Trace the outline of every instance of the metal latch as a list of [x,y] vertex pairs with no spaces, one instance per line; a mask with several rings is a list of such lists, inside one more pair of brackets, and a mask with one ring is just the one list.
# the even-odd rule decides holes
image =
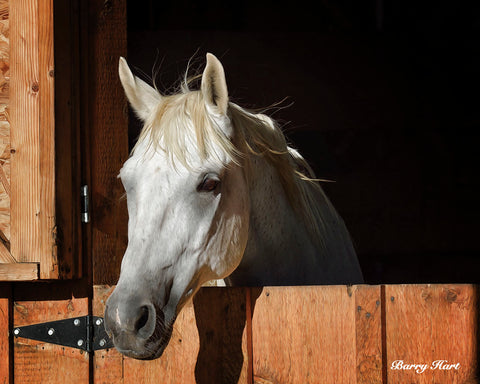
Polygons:
[[113,343],[105,331],[103,318],[94,316],[85,316],[81,317],[49,322],[14,328],[13,333],[16,338],[25,338],[80,349],[89,352],[102,349],[113,348]]

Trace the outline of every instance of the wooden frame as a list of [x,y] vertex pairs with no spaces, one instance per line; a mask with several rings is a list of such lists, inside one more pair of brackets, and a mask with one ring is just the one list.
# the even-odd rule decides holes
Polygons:
[[[1,38],[0,60],[3,76],[0,80],[0,128],[1,132],[0,197],[0,280],[9,281],[68,278],[79,277],[81,273],[80,225],[76,222],[78,215],[79,166],[78,99],[74,100],[78,82],[74,64],[78,57],[78,33],[68,33],[79,25],[72,20],[72,2],[55,2],[51,0],[0,0]],[[56,26],[62,34],[54,31],[54,13],[58,14]],[[57,63],[61,63],[58,75],[54,67]]]

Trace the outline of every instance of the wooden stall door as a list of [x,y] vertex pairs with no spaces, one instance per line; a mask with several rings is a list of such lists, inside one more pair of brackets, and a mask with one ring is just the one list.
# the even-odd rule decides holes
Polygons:
[[[182,312],[175,325],[172,339],[163,356],[153,361],[139,361],[124,357],[113,350],[98,351],[94,357],[94,383],[179,383],[216,384],[220,383],[291,384],[303,383],[336,384],[412,383],[419,384],[477,384],[478,320],[477,287],[470,285],[426,285],[275,287],[253,288],[203,288],[192,302]],[[107,298],[115,287],[97,286],[94,293],[93,313],[101,316]],[[414,364],[428,366],[423,371],[415,371]],[[398,361],[403,361],[403,369],[398,369]]]

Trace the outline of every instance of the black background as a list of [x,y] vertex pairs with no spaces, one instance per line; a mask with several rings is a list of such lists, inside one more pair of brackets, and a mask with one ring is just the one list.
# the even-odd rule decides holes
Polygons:
[[[287,108],[272,110],[273,116],[281,122],[289,140],[307,159],[319,177],[336,180],[323,186],[351,232],[367,283],[458,282],[480,282],[479,201],[480,183],[478,170],[480,115],[480,6],[459,2],[415,1],[344,1],[292,2],[238,0],[234,2],[181,0],[173,2],[130,0],[128,4],[128,59],[136,74],[145,78],[151,77],[154,64],[158,70],[157,85],[161,91],[172,91],[185,70],[188,60],[193,57],[192,70],[203,70],[205,52],[212,52],[221,60],[225,68],[231,100],[245,107],[262,108],[286,99],[281,105]],[[131,142],[138,135],[139,124],[131,119]]]

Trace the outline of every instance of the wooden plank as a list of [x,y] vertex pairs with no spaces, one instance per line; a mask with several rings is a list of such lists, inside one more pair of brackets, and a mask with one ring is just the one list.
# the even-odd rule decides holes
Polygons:
[[40,207],[39,143],[39,121],[40,113],[39,108],[38,49],[38,1],[18,0],[10,3],[10,70],[11,74],[10,87],[11,158],[11,252],[17,261],[40,261],[39,221]]
[[[479,378],[475,376],[477,349],[478,315],[478,291],[473,285],[429,285],[386,285],[385,290],[386,344],[386,363],[388,383],[474,383]],[[423,364],[426,368],[420,367],[414,368],[406,365]],[[454,366],[446,369],[448,363]]]
[[59,273],[58,269],[56,239],[55,186],[55,112],[54,75],[54,41],[53,0],[38,0],[38,77],[39,89],[38,93],[39,113],[39,146],[37,154],[39,158],[39,173],[40,211],[38,223],[39,227],[40,245],[39,259],[40,263],[40,278],[44,279],[57,278]]
[[355,304],[356,308],[355,315],[356,341],[356,367],[357,371],[356,384],[369,384],[382,383],[382,333],[381,288],[379,285],[373,286],[363,285],[355,286]]
[[[123,356],[114,348],[112,349],[96,351],[93,357],[93,383],[98,384],[108,384],[112,383],[123,384]],[[105,305],[106,301],[116,286],[97,285],[93,287],[92,315],[103,317],[104,315]]]
[[39,263],[0,263],[0,281],[33,281],[39,278]]
[[160,376],[162,379],[162,383],[168,384],[179,383],[191,384],[195,383],[195,366],[199,348],[199,337],[197,328],[195,324],[195,314],[193,304],[191,301],[183,309],[176,320],[172,337],[168,346],[160,358],[152,361],[142,361],[124,357],[124,384],[135,384],[139,382],[146,384],[150,384],[157,383]]
[[357,374],[356,365],[356,353],[355,304],[354,287],[336,286],[307,287],[265,287],[254,304],[252,324],[253,366],[254,383],[313,383],[317,382],[332,383],[355,383]]
[[83,270],[82,256],[83,246],[81,239],[80,197],[81,169],[80,133],[82,129],[80,122],[80,89],[86,87],[86,81],[82,84],[80,80],[82,74],[80,68],[80,21],[78,5],[79,0],[72,1],[54,1],[54,18],[55,92],[55,180],[57,239],[58,271],[62,279],[78,278],[82,276]]
[[0,283],[0,384],[8,384],[13,383],[12,376],[12,364],[9,333],[11,314],[11,286],[4,283]]
[[40,273],[42,278],[58,278],[55,241],[54,148],[54,118],[53,114],[54,102],[52,69],[53,71],[53,23],[52,0],[20,0],[10,3],[10,41],[11,79],[10,83],[11,163],[11,253],[18,262],[40,262]]
[[[14,338],[14,380],[15,384],[26,383],[40,383],[44,384],[51,383],[89,383],[89,354],[77,349],[21,338]],[[71,285],[60,284],[55,287],[39,283],[33,291],[26,286],[22,297],[17,296],[17,289],[14,293],[14,306],[13,311],[15,327],[63,319],[71,317],[85,316],[88,312],[88,297],[75,297]]]
[[88,61],[89,91],[87,96],[88,108],[88,116],[91,181],[92,239],[93,279],[94,285],[107,284],[111,285],[117,282],[121,262],[127,242],[127,214],[125,200],[120,199],[124,192],[123,188],[117,176],[122,164],[128,157],[128,128],[126,102],[118,76],[118,61],[120,56],[125,56],[127,52],[126,17],[126,0],[109,1],[97,0],[88,0],[89,48]]

